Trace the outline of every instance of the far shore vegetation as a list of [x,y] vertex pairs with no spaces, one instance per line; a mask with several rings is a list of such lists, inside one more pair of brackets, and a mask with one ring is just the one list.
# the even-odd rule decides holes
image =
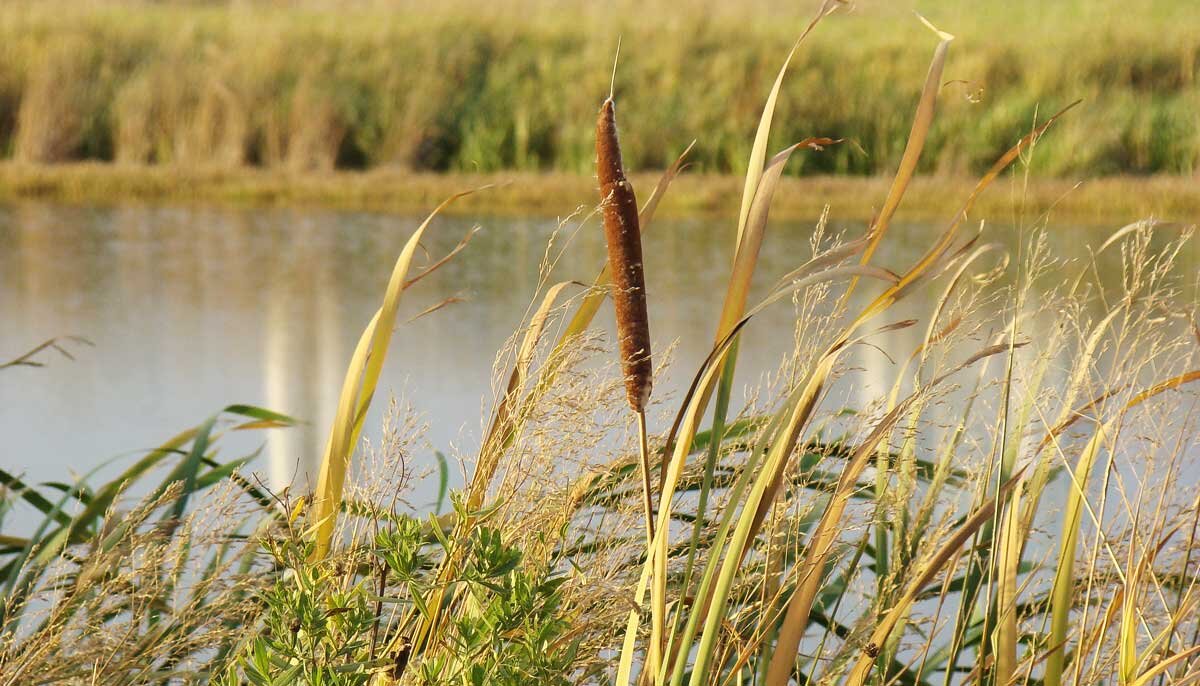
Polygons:
[[[808,19],[809,4],[751,0],[729,6],[703,0],[676,7],[658,0],[609,11],[585,2],[447,0],[432,8],[407,0],[195,2],[11,0],[0,4],[0,199],[112,204],[130,201],[317,206],[384,211],[418,211],[465,187],[500,185],[457,206],[457,211],[559,216],[589,202],[595,183],[591,122],[597,97],[606,93],[617,35],[624,45],[617,89],[624,117],[641,125],[621,133],[627,166],[647,184],[693,139],[688,168],[662,212],[672,214],[722,213],[733,210],[755,127],[778,62]],[[1185,222],[1200,216],[1200,54],[1199,9],[1168,0],[1039,2],[1016,0],[982,10],[971,3],[858,1],[808,40],[779,96],[773,142],[827,135],[842,142],[791,158],[773,215],[814,219],[828,203],[835,216],[869,220],[880,204],[903,151],[931,51],[913,7],[955,34],[953,57],[940,81],[938,111],[902,215],[920,221],[954,211],[947,199],[963,192],[1010,144],[1071,100],[1083,100],[1039,150],[1019,193],[999,187],[980,201],[988,215],[1013,211],[1017,195],[1024,213],[1054,208],[1058,220],[1093,224],[1148,215]]]
[[[11,0],[0,4],[0,199],[112,204],[127,201],[316,206],[385,211],[418,211],[467,186],[499,185],[456,206],[456,211],[559,216],[589,202],[595,183],[591,122],[597,97],[606,93],[616,36],[625,44],[617,91],[626,119],[641,124],[621,133],[626,165],[646,185],[694,138],[688,168],[662,212],[669,214],[723,213],[734,208],[764,93],[811,7],[753,0],[730,7],[699,0],[682,9],[654,1],[611,13],[579,0],[562,3],[522,0],[479,3],[449,0],[432,9],[407,0],[196,2]],[[1012,211],[1018,195],[1023,213],[1055,209],[1058,220],[1094,224],[1148,215],[1185,222],[1200,216],[1200,110],[1198,9],[1163,0],[1042,3],[1020,0],[982,10],[947,0],[927,0],[919,9],[957,36],[939,92],[938,112],[901,216],[920,221],[953,212],[948,199],[964,192],[998,155],[1053,111],[1078,98],[1083,101],[1040,148],[1019,193],[999,186],[980,201],[989,216]],[[773,142],[828,135],[842,143],[792,157],[773,213],[775,217],[815,218],[828,203],[835,216],[868,220],[879,207],[901,155],[930,55],[911,3],[861,0],[807,41],[780,93]]]
[[[622,133],[627,164],[633,172],[665,169],[693,138],[692,172],[744,175],[749,143],[778,63],[809,19],[810,4],[766,0],[622,3],[528,0],[413,2],[407,0],[191,2],[10,0],[0,3],[0,156],[26,164],[90,161],[232,169],[250,167],[302,172],[397,167],[416,172],[559,172],[593,175],[594,155],[591,125],[597,97],[607,93],[616,38],[624,39],[617,91],[625,119],[641,124]],[[845,140],[820,154],[796,155],[789,175],[891,175],[900,159],[931,52],[913,8],[957,37],[939,91],[937,123],[930,132],[917,173],[975,177],[1038,122],[1077,98],[1083,102],[1039,150],[1035,174],[1060,178],[1161,174],[1194,175],[1200,167],[1200,31],[1200,11],[1194,3],[1163,0],[1069,0],[1053,3],[1024,0],[979,5],[949,0],[858,0],[808,41],[791,66],[795,75],[781,90],[773,138],[779,145],[817,135]]]

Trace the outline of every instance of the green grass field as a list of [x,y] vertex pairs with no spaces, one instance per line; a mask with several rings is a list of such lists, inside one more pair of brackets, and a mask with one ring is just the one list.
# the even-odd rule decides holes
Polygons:
[[[816,4],[759,0],[735,7],[712,2],[603,4],[508,0],[484,5],[452,0],[433,10],[402,0],[351,3],[345,10],[333,2],[147,3],[130,0],[76,2],[13,0],[0,6],[0,148],[6,158],[35,163],[93,160],[224,168],[255,166],[299,171],[392,167],[421,171],[552,170],[590,175],[593,156],[590,121],[607,90],[617,37],[624,42],[617,79],[627,163],[635,170],[663,168],[694,138],[697,171],[739,174],[777,62],[813,14]],[[1200,159],[1199,7],[1188,1],[1011,2],[983,7],[946,0],[889,3],[874,0],[857,3],[823,23],[797,55],[794,73],[782,92],[773,148],[813,134],[846,138],[845,144],[797,157],[791,168],[803,174],[883,174],[895,168],[936,38],[911,13],[914,6],[958,38],[951,47],[937,118],[919,172],[952,175],[976,174],[1032,125],[1077,98],[1084,102],[1039,149],[1033,171],[1041,175],[1193,174]]]

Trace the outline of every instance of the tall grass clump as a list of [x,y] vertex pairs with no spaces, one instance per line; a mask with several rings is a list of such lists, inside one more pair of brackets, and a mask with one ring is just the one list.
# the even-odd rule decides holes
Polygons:
[[[0,146],[17,160],[43,162],[88,159],[202,166],[253,165],[292,171],[392,167],[440,171],[555,170],[591,175],[593,94],[603,92],[604,75],[594,68],[605,51],[590,38],[588,26],[600,26],[644,48],[622,79],[628,121],[626,162],[634,169],[664,169],[676,156],[665,130],[702,131],[692,161],[705,172],[743,174],[760,105],[755,94],[770,88],[776,54],[786,51],[806,10],[758,0],[726,7],[702,0],[682,4],[653,1],[617,20],[578,0],[546,13],[538,0],[508,0],[485,7],[459,0],[422,8],[401,0],[366,4],[349,13],[327,0],[278,6],[268,2],[185,4],[122,0],[87,3],[15,0],[0,7]],[[960,3],[936,0],[920,7],[933,21],[954,25],[963,42],[953,73],[947,74],[941,124],[927,141],[919,172],[981,174],[1026,128],[1040,104],[1068,91],[1085,101],[1043,150],[1037,172],[1050,175],[1189,174],[1196,170],[1200,146],[1195,119],[1200,48],[1190,4],[1157,0],[1044,3],[1017,0],[987,12],[971,12]],[[853,143],[795,163],[798,173],[890,174],[901,159],[916,88],[927,61],[923,49],[888,30],[909,15],[895,4],[866,0],[797,56],[797,77],[786,83],[778,98],[792,115],[775,129],[789,141],[806,138],[805,122],[817,122],[853,138]]]
[[228,58],[210,57],[198,63],[190,50],[177,50],[155,63],[140,65],[115,95],[112,117],[115,122],[113,140],[115,162],[130,164],[171,164],[196,167],[238,167],[248,163],[252,143],[253,115]]
[[107,95],[103,90],[102,72],[104,59],[96,46],[89,44],[86,39],[73,37],[56,44],[36,57],[26,79],[16,117],[15,135],[10,144],[14,158],[21,162],[56,162],[93,157],[106,158],[112,150]]
[[[678,395],[649,389],[670,368],[659,345],[658,368],[652,368],[643,261],[638,241],[693,148],[685,147],[639,210],[624,170],[640,138],[617,139],[612,98],[603,105],[595,131],[600,205],[565,218],[545,250],[534,301],[497,359],[494,392],[478,445],[440,458],[438,502],[431,512],[407,504],[423,442],[423,418],[392,409],[380,441],[364,440],[364,422],[375,402],[402,296],[465,245],[421,268],[416,254],[445,202],[415,230],[398,257],[381,301],[351,357],[313,494],[265,496],[268,511],[249,538],[234,538],[258,583],[239,588],[215,654],[199,670],[219,683],[744,685],[1185,684],[1200,677],[1200,509],[1194,476],[1200,459],[1200,284],[1185,270],[1194,230],[1148,219],[1131,223],[1088,246],[1086,259],[1056,255],[1047,216],[1020,219],[1008,252],[974,209],[980,193],[1006,179],[1016,198],[1062,124],[1079,114],[1077,103],[1052,101],[1056,114],[1025,119],[922,252],[907,260],[888,230],[933,143],[954,133],[940,118],[954,37],[926,21],[922,87],[906,113],[881,208],[862,234],[836,230],[824,215],[790,272],[762,275],[758,255],[770,246],[770,208],[787,163],[846,148],[836,128],[810,132],[770,154],[777,121],[792,120],[788,81],[807,75],[804,56],[843,4],[822,4],[769,80],[742,163],[746,171],[739,214],[730,221],[730,274],[705,359],[679,361],[690,384]],[[40,496],[50,534],[10,543],[8,574],[36,589],[52,564],[79,565],[68,553],[112,540],[95,515],[113,501],[70,492],[92,514],[78,527]],[[156,532],[165,546],[179,537],[189,493],[232,472],[210,464],[213,420],[167,444],[155,460],[181,459],[145,510],[171,512]],[[794,316],[790,351],[760,383],[738,394],[738,356],[781,333],[760,328],[763,310],[788,307]],[[577,275],[557,273],[572,231],[604,229],[611,257],[581,292]],[[5,634],[6,646],[60,646],[36,633],[19,627]],[[467,467],[465,486],[447,496],[445,466],[455,458]],[[593,325],[609,296],[617,315],[616,341]],[[639,131],[637,90],[622,92],[626,132]],[[170,648],[149,673],[166,682],[180,663]],[[268,425],[285,418],[231,407]],[[105,589],[76,574],[66,588]],[[637,437],[628,429],[630,407],[639,415]],[[8,475],[13,494],[29,489]]]

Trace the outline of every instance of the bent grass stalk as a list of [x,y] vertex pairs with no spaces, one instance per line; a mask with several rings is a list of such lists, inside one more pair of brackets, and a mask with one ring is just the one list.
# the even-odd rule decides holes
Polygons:
[[[950,43],[955,37],[939,29],[918,14],[918,18],[939,37],[940,41],[935,50],[919,100],[905,148],[882,208],[872,225],[873,240],[861,257],[863,265],[869,262],[888,228],[891,220],[899,206],[914,174],[935,115],[937,94],[939,90]],[[856,281],[851,283],[844,297],[848,297],[856,285]]]
[[[938,29],[918,14],[918,18],[941,39],[935,50],[920,97],[907,142],[898,167],[881,210],[872,224],[870,243],[864,251],[861,258],[862,265],[869,263],[888,228],[891,220],[901,202],[914,173],[935,115],[936,100],[950,43],[955,37]],[[882,571],[887,568],[887,524],[881,520],[877,523],[876,544],[877,565],[880,569],[879,580],[879,591],[882,598],[886,576]],[[879,469],[876,482],[876,497],[882,501],[886,479],[887,469]],[[843,297],[848,299],[857,284],[857,280],[851,282]],[[902,375],[897,375],[897,386],[893,389],[892,404],[899,389],[899,382]],[[881,448],[880,462],[886,465],[886,456]]]

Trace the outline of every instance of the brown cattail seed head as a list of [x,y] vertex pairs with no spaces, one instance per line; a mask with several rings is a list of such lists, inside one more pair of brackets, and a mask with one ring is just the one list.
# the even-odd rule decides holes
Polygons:
[[610,97],[603,103],[598,116],[596,133],[597,171],[602,202],[604,226],[612,285],[611,293],[615,308],[621,358],[628,400],[634,411],[643,411],[650,396],[652,385],[652,369],[650,339],[637,202],[632,186],[625,177],[618,138],[613,101]]

